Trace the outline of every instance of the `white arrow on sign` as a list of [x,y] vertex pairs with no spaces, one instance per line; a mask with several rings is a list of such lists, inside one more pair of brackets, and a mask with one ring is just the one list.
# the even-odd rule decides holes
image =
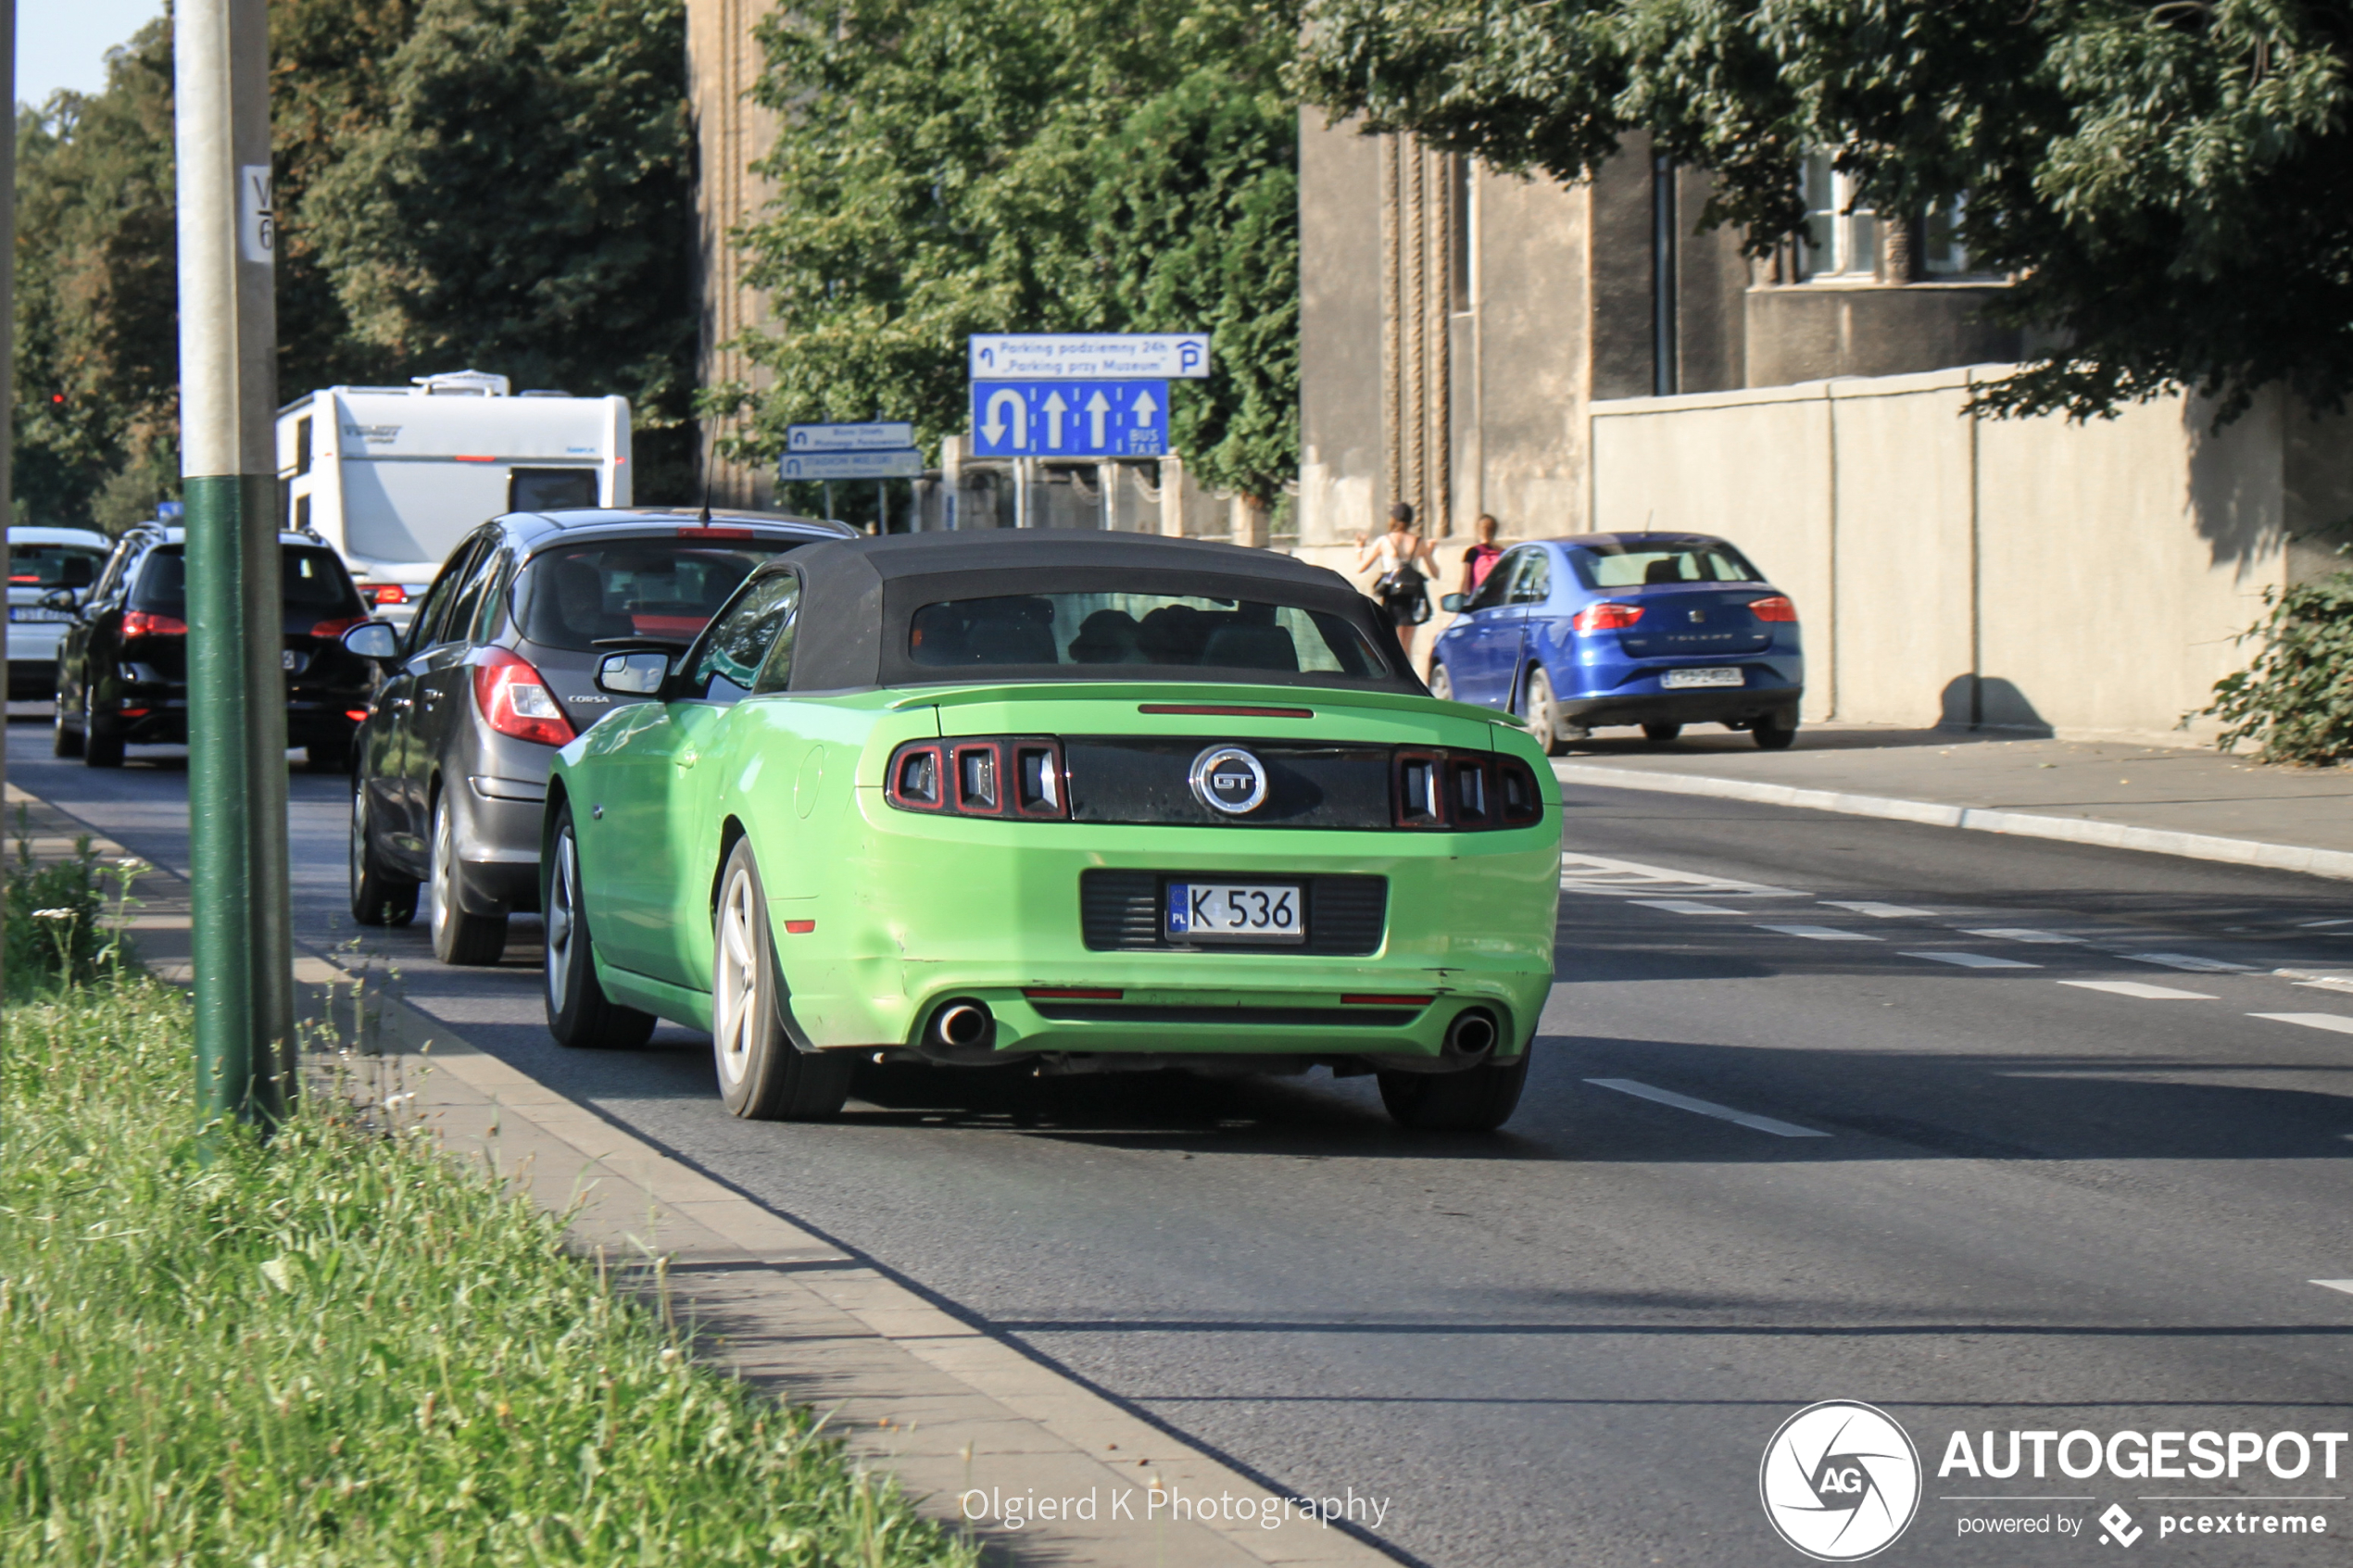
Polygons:
[[[1149,427],[1151,414],[1157,410],[1158,405],[1148,389],[1139,393],[1130,405],[1135,417],[1135,423],[1138,428]],[[1098,445],[1102,442],[1100,433],[1097,438]]]
[[1089,445],[1099,450],[1106,445],[1106,414],[1110,405],[1101,390],[1096,389],[1083,407],[1089,416]]
[[1026,402],[1015,389],[1004,388],[993,393],[987,403],[985,430],[991,445],[1001,445],[1006,426],[1000,410],[1009,405],[1013,410],[1013,446],[1018,449],[1028,446]]
[[1048,417],[1049,424],[1048,445],[1051,447],[1059,450],[1063,445],[1063,417],[1070,406],[1058,391],[1054,391],[1042,406]]

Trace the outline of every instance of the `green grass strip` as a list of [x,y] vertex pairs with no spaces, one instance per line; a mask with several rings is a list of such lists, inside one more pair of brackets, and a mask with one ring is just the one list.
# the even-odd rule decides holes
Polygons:
[[560,1223],[416,1135],[388,1136],[309,1108],[267,1145],[238,1136],[208,1165],[194,1157],[189,1008],[180,993],[137,978],[9,1009],[0,1060],[0,1564],[490,1565],[969,1564],[969,1548],[915,1512],[888,1479],[853,1469],[812,1418],[695,1363],[683,1338],[640,1300],[610,1290],[560,1243]]

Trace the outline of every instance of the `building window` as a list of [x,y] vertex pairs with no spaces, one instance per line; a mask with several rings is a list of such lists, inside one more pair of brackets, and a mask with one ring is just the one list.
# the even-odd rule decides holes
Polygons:
[[1922,225],[1921,268],[1924,272],[1932,277],[1959,277],[1971,273],[1968,253],[1958,230],[1965,198],[1958,198],[1930,210]]
[[1855,207],[1854,181],[1834,167],[1834,155],[1826,151],[1808,155],[1802,169],[1801,190],[1807,209],[1801,268],[1808,281],[1850,281],[1877,278],[1881,265],[1881,223],[1870,208]]

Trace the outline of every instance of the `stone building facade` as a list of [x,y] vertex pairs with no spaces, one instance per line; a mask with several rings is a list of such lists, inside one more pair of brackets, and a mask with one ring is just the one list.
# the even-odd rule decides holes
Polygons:
[[[760,295],[744,282],[745,261],[728,237],[744,221],[757,217],[770,197],[769,184],[751,169],[774,142],[774,114],[749,98],[763,59],[754,30],[774,6],[774,0],[686,0],[688,101],[694,130],[697,286],[699,309],[698,384],[761,384],[761,373],[740,351],[727,346],[765,316]],[[705,421],[703,459],[710,468],[710,493],[714,504],[764,508],[773,503],[775,482],[767,466],[712,458],[711,441],[728,428],[723,421]]]

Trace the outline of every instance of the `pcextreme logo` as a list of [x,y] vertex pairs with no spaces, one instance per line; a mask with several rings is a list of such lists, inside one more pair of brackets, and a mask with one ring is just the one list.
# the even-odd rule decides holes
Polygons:
[[1759,1474],[1760,1494],[1768,1521],[1790,1547],[1817,1561],[1844,1562],[1869,1558],[1898,1539],[1914,1518],[1920,1498],[1922,1471],[1918,1452],[1903,1428],[1879,1409],[1855,1401],[1829,1400],[1806,1407],[1784,1422],[1767,1445]]

